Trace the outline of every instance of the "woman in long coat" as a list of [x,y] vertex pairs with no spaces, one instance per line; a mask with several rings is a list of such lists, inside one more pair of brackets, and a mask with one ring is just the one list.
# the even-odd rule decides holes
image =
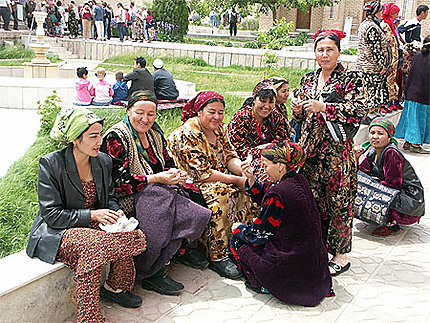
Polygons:
[[237,223],[233,225],[233,236],[231,240],[231,247],[236,260],[246,277],[245,285],[257,292],[268,292],[286,303],[308,306],[316,306],[330,291],[332,283],[328,267],[328,259],[327,250],[322,239],[321,223],[317,206],[308,182],[303,174],[297,173],[297,169],[303,165],[305,158],[303,148],[296,144],[288,141],[280,141],[272,144],[262,151],[262,161],[268,174],[273,182],[262,183],[255,179],[249,163],[243,165],[243,173],[247,175],[246,192],[256,201],[262,205],[258,215],[251,225]]
[[337,62],[340,52],[340,37],[344,36],[343,32],[322,30],[315,35],[314,47],[316,60],[320,67],[317,71],[308,73],[302,78],[298,94],[299,98],[292,101],[293,117],[303,122],[302,135],[299,144],[304,148],[306,155],[306,160],[303,171],[308,180],[319,208],[322,222],[323,237],[329,252],[334,256],[329,264],[332,275],[337,275],[349,269],[350,265],[347,255],[351,250],[353,210],[357,186],[357,166],[353,149],[353,137],[359,126],[360,121],[367,113],[360,74],[355,71],[346,71],[341,64]]
[[380,25],[379,18],[381,17],[382,7],[379,1],[370,1],[365,4],[363,8],[366,14],[366,19],[360,25],[358,30],[359,42],[358,50],[357,69],[362,72],[364,82],[364,86],[367,92],[367,104],[370,116],[375,116],[383,108],[387,105],[388,101],[387,72],[391,64],[392,57],[391,53],[391,49],[389,45],[384,31]]

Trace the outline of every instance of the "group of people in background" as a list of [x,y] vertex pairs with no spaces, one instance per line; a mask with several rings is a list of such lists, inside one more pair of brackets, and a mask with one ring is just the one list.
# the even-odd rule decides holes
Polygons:
[[[251,96],[237,109],[228,125],[224,123],[226,102],[222,94],[209,90],[201,91],[183,107],[181,125],[166,137],[157,122],[157,106],[166,93],[177,95],[169,81],[157,90],[160,81],[171,77],[159,59],[153,62],[155,72],[151,77],[143,57],[136,58],[134,71],[124,76],[117,72],[117,91],[125,93],[124,82],[132,81],[125,104],[124,118],[103,133],[104,120],[83,107],[64,108],[58,114],[50,135],[66,147],[41,158],[38,184],[39,212],[31,230],[26,254],[50,263],[62,261],[75,271],[77,312],[77,322],[104,321],[99,304],[99,297],[115,302],[124,307],[139,307],[143,299],[131,292],[136,278],[144,289],[167,295],[178,295],[184,290],[183,284],[170,277],[165,268],[172,260],[197,269],[210,268],[221,276],[233,279],[243,278],[247,287],[257,293],[270,294],[287,303],[308,306],[317,306],[324,297],[335,297],[332,278],[350,270],[353,226],[359,171],[374,177],[380,185],[398,190],[398,195],[389,208],[388,219],[371,233],[382,238],[398,232],[402,225],[416,224],[425,213],[424,190],[416,173],[396,143],[404,128],[406,141],[410,128],[422,135],[421,126],[411,123],[414,113],[425,113],[424,134],[428,132],[430,36],[425,37],[420,52],[414,55],[406,84],[406,104],[397,130],[388,117],[374,116],[368,126],[369,140],[355,148],[353,140],[363,119],[375,108],[385,107],[391,91],[386,82],[391,79],[394,55],[386,32],[393,32],[396,9],[393,4],[380,5],[379,1],[370,1],[364,7],[367,17],[360,28],[360,58],[359,71],[345,69],[338,60],[344,31],[320,29],[314,36],[313,50],[318,69],[305,74],[291,98],[292,120],[288,117],[286,106],[291,84],[283,77],[265,78],[255,86]],[[115,92],[103,79],[106,73],[101,69],[96,71],[98,82],[89,87],[86,69],[79,68],[77,89],[86,88],[93,104],[106,103]],[[112,233],[105,233],[111,225],[136,219],[135,225]],[[101,268],[107,263],[111,264],[107,281],[100,287]],[[377,18],[382,9],[385,25],[380,24]],[[429,137],[423,136],[423,142],[428,143]]]
[[[143,89],[148,90],[155,94],[158,100],[176,100],[179,95],[173,76],[170,72],[165,69],[162,59],[155,59],[153,63],[154,71],[152,75],[146,67],[146,60],[142,57],[137,57],[135,60],[134,70],[124,76],[123,72],[119,71],[115,75],[116,82],[112,85],[105,80],[106,72],[102,67],[96,68],[95,75],[98,80],[91,84],[87,77],[89,73],[86,67],[77,68],[77,74],[78,80],[75,84],[76,96],[74,104],[81,106],[94,105],[98,106],[117,105],[126,106],[129,95],[137,90]],[[130,89],[126,83],[131,81]]]
[[427,81],[419,73],[424,70],[420,67],[412,69],[413,65],[418,66],[421,55],[416,56],[420,50],[428,41],[421,39],[421,22],[427,18],[429,10],[427,5],[417,6],[415,18],[400,25],[400,9],[395,3],[386,3],[382,5],[379,1],[369,1],[364,6],[366,18],[361,24],[358,31],[359,39],[359,47],[357,65],[358,70],[362,72],[370,98],[369,107],[369,113],[365,122],[369,124],[375,116],[382,115],[405,108],[396,136],[406,139],[404,149],[419,153],[429,153],[422,148],[422,144],[428,142],[430,128],[426,125],[429,121],[425,109],[421,108],[418,104],[425,102],[428,95]]

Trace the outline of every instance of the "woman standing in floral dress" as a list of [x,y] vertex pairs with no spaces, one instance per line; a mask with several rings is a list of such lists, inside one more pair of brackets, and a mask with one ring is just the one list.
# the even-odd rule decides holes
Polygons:
[[379,1],[370,1],[365,4],[363,8],[366,14],[366,19],[360,24],[358,32],[359,38],[359,43],[357,65],[357,69],[362,72],[365,87],[367,91],[367,104],[369,111],[369,118],[366,123],[370,123],[370,119],[380,112],[380,110],[386,106],[388,102],[387,72],[391,64],[391,49],[388,44],[387,38],[378,20],[381,16],[382,6]]
[[[329,264],[332,275],[337,275],[349,269],[350,265],[347,255],[351,250],[353,208],[357,186],[357,165],[353,151],[353,130],[357,128],[361,120],[366,115],[367,110],[362,92],[362,80],[360,74],[354,71],[346,71],[337,60],[340,54],[340,39],[345,35],[342,31],[325,30],[316,32],[314,47],[316,60],[320,68],[316,71],[308,73],[302,78],[297,98],[292,101],[293,117],[303,122],[302,134],[299,144],[304,147],[307,159],[303,168],[303,172],[308,179],[319,208],[322,222],[323,236],[329,252],[334,256]],[[352,135],[338,136],[334,129],[341,129]]]

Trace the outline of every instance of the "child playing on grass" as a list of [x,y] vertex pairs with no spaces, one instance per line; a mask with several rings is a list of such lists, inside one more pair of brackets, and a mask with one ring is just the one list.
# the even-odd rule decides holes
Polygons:
[[90,88],[90,94],[94,97],[92,103],[93,105],[100,106],[108,106],[110,103],[114,94],[114,92],[111,85],[103,79],[106,77],[106,72],[104,68],[97,68],[95,75],[99,80]]
[[79,79],[75,84],[76,94],[76,99],[74,104],[80,106],[85,106],[90,105],[92,101],[92,97],[90,93],[89,86],[90,88],[90,82],[87,80],[88,76],[88,71],[86,67],[80,67],[78,68],[77,69],[77,75]]
[[128,82],[124,81],[123,72],[119,71],[115,75],[117,82],[113,85],[113,89],[114,93],[112,100],[112,104],[115,105],[125,106],[127,102],[128,92],[128,88],[127,83]]

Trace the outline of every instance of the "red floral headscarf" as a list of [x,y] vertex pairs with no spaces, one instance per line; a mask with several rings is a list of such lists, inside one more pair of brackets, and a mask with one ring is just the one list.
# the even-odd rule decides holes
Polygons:
[[187,102],[182,111],[182,116],[181,120],[184,122],[193,117],[197,116],[198,112],[206,105],[209,100],[213,99],[217,99],[221,100],[224,105],[225,105],[223,96],[220,94],[214,91],[201,91],[191,100]]
[[340,40],[346,37],[346,35],[344,31],[333,29],[321,29],[323,30],[318,29],[316,33],[315,33],[313,37],[314,41],[314,48],[316,48],[317,43],[323,39],[331,36],[333,41],[335,41],[336,45],[340,51]]
[[382,16],[383,19],[385,23],[387,23],[390,27],[394,35],[396,35],[396,33],[394,23],[394,18],[392,17],[392,13],[393,14],[400,12],[400,8],[395,4],[393,3],[387,3],[383,5]]

